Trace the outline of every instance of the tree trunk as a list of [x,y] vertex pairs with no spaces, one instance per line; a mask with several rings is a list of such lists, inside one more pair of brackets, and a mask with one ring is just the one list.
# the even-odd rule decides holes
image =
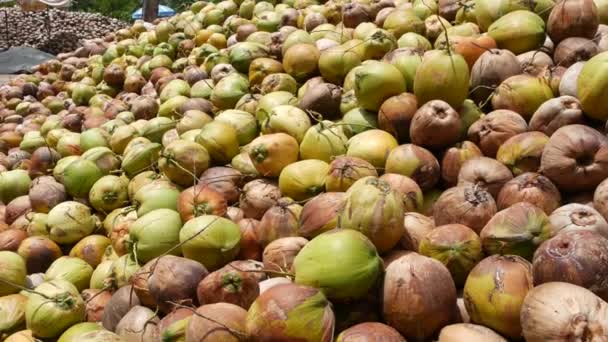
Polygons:
[[143,20],[146,22],[153,22],[157,17],[159,5],[159,0],[144,0],[143,9]]

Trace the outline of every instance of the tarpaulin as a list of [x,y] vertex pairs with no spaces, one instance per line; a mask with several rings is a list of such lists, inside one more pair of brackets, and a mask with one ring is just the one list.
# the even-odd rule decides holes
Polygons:
[[26,72],[31,72],[33,67],[46,61],[55,58],[55,56],[33,48],[27,47],[14,47],[0,53],[0,74],[12,74]]

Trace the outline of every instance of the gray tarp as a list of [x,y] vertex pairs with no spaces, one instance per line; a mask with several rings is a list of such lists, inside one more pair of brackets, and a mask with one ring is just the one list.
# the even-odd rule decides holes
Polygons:
[[37,65],[55,57],[55,56],[33,48],[27,47],[14,47],[16,48],[11,48],[5,51],[0,52],[0,74],[12,74],[24,72],[31,72],[32,68]]

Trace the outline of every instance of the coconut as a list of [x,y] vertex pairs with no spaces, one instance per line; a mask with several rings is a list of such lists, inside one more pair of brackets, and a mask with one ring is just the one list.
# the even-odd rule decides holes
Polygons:
[[[400,48],[397,49],[386,54],[383,58],[384,61],[389,63],[396,67],[401,73],[406,83],[406,89],[411,92],[413,91],[415,75],[418,68],[422,62],[424,51],[429,50],[430,49],[430,44],[425,38],[414,33],[405,33],[399,40]],[[428,49],[426,48],[415,46],[409,47],[403,46],[408,38],[409,35],[414,35],[413,40],[414,42],[410,45],[416,45],[417,39],[424,40],[428,45],[429,43]]]
[[[58,161],[62,158],[57,151],[47,146],[43,146],[36,149],[32,154],[30,160],[31,162],[29,170],[29,174],[31,178],[38,177],[48,174],[48,170],[53,169]],[[33,188],[34,180],[31,185]]]
[[239,143],[242,146],[247,144],[257,137],[259,132],[255,117],[248,112],[240,110],[225,110],[215,117],[216,120],[230,124],[236,130]]
[[442,149],[459,141],[462,123],[459,114],[447,103],[441,100],[431,100],[418,109],[412,119],[410,127],[410,135],[412,143],[431,149]]
[[528,120],[544,102],[553,98],[553,93],[552,89],[545,79],[523,74],[509,77],[500,84],[492,98],[492,105],[494,109],[505,109],[513,111],[519,114]]
[[608,257],[605,253],[608,245],[608,240],[596,232],[584,230],[575,230],[561,233],[540,245],[534,254],[533,265],[533,273],[535,285],[551,282],[565,282],[581,286],[592,291],[603,299],[608,298],[608,286],[595,275],[603,274],[608,266]]
[[[248,75],[250,86],[259,85],[263,80],[267,76],[271,74],[283,72],[283,67],[280,62],[270,58],[263,57],[253,60],[249,66]],[[242,31],[250,29],[249,25],[252,24],[241,25],[237,30],[237,35]]]
[[298,156],[298,144],[296,139],[284,133],[275,133],[261,136],[253,140],[250,145],[249,151],[249,155],[258,172],[265,176],[278,176],[286,166],[296,161]]
[[262,123],[261,130],[263,134],[278,133],[282,132],[288,134],[293,137],[299,142],[301,142],[307,130],[310,128],[311,124],[309,117],[304,111],[294,106],[288,105],[283,105],[273,108],[266,119]]
[[534,76],[541,76],[547,70],[554,69],[554,62],[551,56],[545,52],[539,51],[530,51],[518,55],[517,58],[521,66],[522,71],[527,74]]
[[426,53],[420,65],[417,69],[414,84],[414,93],[418,100],[418,104],[422,105],[434,99],[442,100],[454,108],[459,108],[468,95],[469,75],[469,68],[465,60],[461,55],[451,54],[446,51],[438,51],[440,50]]
[[608,85],[608,80],[601,76],[606,73],[606,61],[608,61],[608,52],[604,52],[597,55],[584,64],[577,79],[577,90],[576,94],[585,113],[594,119],[603,120],[607,119],[606,112],[608,108],[602,100],[606,94],[604,90]]
[[284,91],[279,91],[266,94],[259,99],[257,107],[255,113],[256,118],[261,125],[268,116],[271,111],[277,106],[282,105],[293,105],[297,104],[297,100],[292,93]]
[[266,211],[270,208],[275,205],[281,196],[280,190],[276,183],[269,180],[261,179],[257,179],[245,184],[239,202],[239,207],[244,211],[245,217],[257,219],[261,219]]
[[183,115],[179,122],[176,124],[176,128],[179,134],[183,134],[189,130],[198,129],[202,128],[205,124],[213,120],[208,114],[202,111],[196,110],[187,110]]
[[160,170],[172,181],[180,185],[185,186],[191,185],[209,166],[209,154],[205,148],[197,143],[178,139],[168,144],[163,151],[159,163]]
[[477,186],[486,190],[495,198],[497,197],[504,184],[512,179],[513,175],[508,168],[496,160],[488,157],[478,157],[467,160],[461,167],[458,177],[458,186],[468,184]]
[[419,210],[423,205],[423,193],[419,186],[409,177],[397,174],[386,173],[379,178],[388,183],[392,189],[396,190],[397,192],[401,194],[404,206],[404,211],[409,212]]
[[33,335],[44,338],[55,338],[62,334],[67,328],[81,321],[84,316],[85,310],[85,304],[76,287],[70,283],[64,280],[53,280],[40,285],[28,296],[28,300],[25,311],[27,328],[32,331]]
[[[386,271],[383,288],[383,319],[391,326],[399,331],[405,338],[415,340],[427,340],[431,338],[444,326],[453,322],[455,317],[453,313],[456,305],[456,288],[448,270],[439,261],[411,252],[399,252],[389,257],[391,261],[387,261]],[[403,294],[404,290],[412,295],[407,296]]]
[[91,188],[88,194],[89,203],[98,211],[108,213],[127,204],[128,202],[128,181],[124,178],[112,175],[108,175],[102,177],[95,182]]
[[0,331],[3,335],[11,333],[25,328],[25,309],[27,302],[27,297],[20,294],[13,294],[11,295],[6,295],[0,298]]
[[577,62],[568,68],[564,73],[561,78],[559,86],[559,94],[563,96],[567,95],[577,97],[578,92],[577,85],[578,78],[586,62]]
[[137,208],[137,213],[139,217],[143,216],[152,211],[158,209],[170,209],[176,211],[177,201],[179,195],[179,191],[174,184],[167,181],[158,179],[159,180],[143,186],[136,192],[133,201]]
[[119,288],[113,295],[105,307],[102,322],[104,328],[111,331],[115,331],[116,326],[125,314],[133,307],[140,305],[140,302],[137,296],[133,291],[133,287],[129,285]]
[[[305,200],[315,196],[324,190],[325,184],[325,178],[329,169],[329,165],[323,161],[311,159],[297,162],[289,165],[282,170],[279,179],[279,187],[283,195],[294,199],[298,201]],[[311,177],[308,181],[305,177]]]
[[432,153],[421,147],[411,144],[405,144],[391,150],[386,159],[385,172],[390,173],[395,173],[410,177],[420,186],[422,190],[427,190],[433,187],[439,179],[440,175],[439,163]]
[[554,230],[548,217],[541,209],[528,202],[520,202],[500,211],[490,219],[482,230],[480,234],[484,250],[488,255],[494,254],[509,255],[518,255],[531,261],[534,252],[540,244],[551,237]]
[[158,327],[159,336],[162,340],[167,341],[175,341],[184,340],[186,332],[187,325],[189,321],[194,314],[194,310],[190,308],[182,307],[173,311],[160,320]]
[[[328,342],[332,341],[334,328],[334,315],[329,302],[320,290],[306,286],[291,284],[281,284],[267,290],[258,297],[247,313],[246,324],[247,335],[259,341],[275,339],[300,339],[313,341]],[[295,321],[305,316],[308,322],[316,322],[312,325],[308,324],[303,325]]]
[[16,198],[7,204],[5,208],[4,220],[5,220],[7,224],[13,224],[18,218],[31,212],[31,205],[29,196],[25,195]]
[[48,238],[41,236],[32,236],[22,241],[17,252],[24,260],[29,274],[46,271],[50,264],[57,259],[62,256],[62,252],[59,246]]
[[103,328],[96,323],[88,322],[83,322],[74,325],[67,329],[60,337],[57,341],[60,342],[74,342],[79,340],[77,338],[81,335],[89,332],[103,330]]
[[[527,341],[535,342],[553,339],[562,339],[571,336],[575,338],[602,338],[606,330],[607,314],[605,302],[588,290],[576,285],[560,282],[552,282],[535,287],[529,292],[522,305],[521,316],[523,335]],[[564,302],[560,300],[559,309],[555,303],[554,298],[562,298]],[[586,317],[580,323],[575,317],[582,316]],[[568,303],[567,310],[564,310],[563,303]]]
[[378,116],[378,124],[381,129],[390,133],[397,138],[398,141],[402,142],[408,140],[410,136],[410,125],[414,116],[417,111],[417,99],[413,94],[403,93],[389,98],[383,102],[379,109]]
[[468,274],[471,270],[483,257],[481,241],[479,237],[472,229],[460,224],[450,224],[437,227],[424,236],[420,243],[418,250],[420,254],[436,259],[446,266],[450,272],[454,281],[457,286],[462,286]]
[[217,303],[200,306],[196,311],[194,315],[189,319],[186,330],[185,341],[190,342],[200,341],[208,338],[219,341],[234,342],[240,341],[246,336],[245,327],[247,312],[242,307],[227,303]]
[[125,151],[121,166],[127,177],[131,178],[144,171],[151,169],[160,157],[160,153],[162,149],[162,145],[150,142],[134,146],[131,150]]
[[456,324],[448,325],[441,330],[438,338],[438,342],[455,342],[464,340],[472,342],[507,342],[507,340],[492,330],[481,325],[466,323],[458,323]]
[[300,144],[300,159],[316,159],[329,162],[335,157],[346,153],[346,149],[347,138],[345,135],[341,126],[337,125],[330,121],[322,121],[307,130]]
[[545,23],[542,18],[533,12],[522,10],[517,10],[504,15],[492,23],[488,28],[488,33],[496,42],[499,48],[509,50],[515,54],[518,54],[534,50],[542,46],[545,40]]
[[221,193],[228,203],[233,203],[238,200],[240,192],[239,188],[244,177],[242,173],[237,170],[227,167],[212,167],[203,173],[199,179],[199,184],[207,186]]
[[74,243],[86,236],[90,235],[96,227],[97,221],[95,217],[91,215],[90,208],[83,204],[76,202],[69,201],[58,204],[48,213],[47,225],[50,238],[54,241],[60,244],[67,244]]
[[385,100],[406,90],[405,81],[398,69],[389,63],[373,61],[367,61],[361,65],[361,68],[356,69],[354,76],[355,78],[354,89],[359,105],[365,109],[373,111],[377,111]]
[[[227,207],[227,203],[225,198],[222,193],[216,190],[210,185],[200,183],[185,190],[179,195],[177,206],[177,209],[183,222],[186,222],[191,219],[198,216],[210,214],[220,216],[226,215]],[[222,181],[220,178],[216,181]]]
[[494,156],[502,144],[511,137],[526,131],[527,127],[525,120],[515,112],[508,110],[497,110],[488,114],[473,124],[468,131],[468,136],[469,140],[477,144],[485,156]]
[[553,236],[561,232],[583,230],[595,231],[601,235],[608,238],[608,223],[600,213],[592,207],[577,203],[570,203],[558,208],[552,212],[549,218],[554,229]]
[[227,219],[212,215],[204,215],[192,219],[184,224],[183,228],[179,232],[181,246],[184,257],[198,261],[204,265],[209,270],[213,271],[221,267],[233,259],[238,255],[240,239],[241,239],[240,230],[239,226]]
[[[522,329],[520,321],[520,310],[526,294],[533,288],[531,268],[531,264],[521,257],[509,255],[503,256],[494,255],[483,260],[470,272],[464,287],[464,299],[467,310],[471,317],[472,322],[486,326],[510,338],[517,339],[521,337]],[[509,275],[506,277],[496,277],[497,274]]]
[[0,250],[5,251],[11,251],[16,252],[20,244],[24,240],[28,237],[28,232],[18,229],[9,229],[4,231],[0,231]]
[[356,51],[352,49],[346,44],[331,47],[321,51],[319,59],[319,70],[321,75],[327,81],[336,85],[341,85],[349,71],[362,63],[362,56]]
[[[552,135],[543,152],[541,160],[541,167],[542,173],[551,179],[563,191],[577,191],[594,189],[607,175],[608,168],[604,167],[606,163],[605,152],[608,141],[605,136],[590,127],[581,125],[568,125],[559,129]],[[574,178],[577,182],[571,182]]]
[[573,37],[569,38],[566,38],[557,45],[554,54],[554,59],[556,64],[567,68],[577,62],[588,60],[600,52],[599,48],[596,43],[589,39],[578,37]]
[[502,210],[520,202],[528,202],[540,208],[549,216],[560,205],[561,197],[559,190],[555,186],[548,178],[537,173],[529,172],[518,176],[506,183],[498,194],[497,201],[498,209]]
[[0,173],[0,200],[4,203],[8,203],[17,197],[22,196],[27,194],[31,183],[31,180],[29,176],[27,171],[23,170],[16,169]]
[[[204,147],[213,161],[219,164],[229,163],[232,158],[238,154],[239,145],[237,131],[229,124],[219,121],[213,121],[203,126],[195,141]],[[201,158],[199,164],[203,166],[204,159],[203,152],[199,151]]]
[[287,273],[293,271],[293,263],[296,256],[304,246],[308,243],[307,239],[300,237],[283,237],[270,242],[264,249],[262,259],[265,268],[270,274],[274,273],[279,274]]
[[545,145],[549,141],[549,137],[543,133],[539,132],[525,132],[513,136],[505,141],[499,148],[496,154],[496,159],[511,169],[514,175],[519,175],[525,172],[538,172],[540,165],[540,161]]
[[299,218],[302,207],[298,204],[294,202],[291,198],[286,197],[278,200],[276,204],[265,212],[260,222],[260,226],[257,235],[257,239],[262,246],[265,246],[272,241],[282,237],[297,236],[299,222]]
[[599,23],[598,9],[593,0],[579,0],[575,1],[570,1],[563,3],[559,3],[552,9],[547,22],[547,32],[553,42],[557,44],[566,38],[573,37],[593,38],[597,30]]
[[372,129],[360,133],[352,137],[348,142],[347,156],[360,158],[367,161],[377,168],[382,168],[387,162],[387,157],[391,151],[398,146],[396,139],[391,135],[384,131],[376,129]]
[[473,143],[469,141],[464,141],[450,148],[445,151],[441,164],[441,175],[444,182],[451,186],[456,185],[459,171],[465,162],[470,159],[482,156],[481,150]]
[[159,319],[153,311],[143,306],[134,306],[129,310],[116,326],[116,334],[123,338],[126,342],[132,342],[144,340],[154,340],[158,339],[158,335],[157,326]]
[[345,191],[359,179],[368,176],[377,176],[377,172],[373,165],[366,161],[357,157],[339,156],[330,163],[329,168],[328,175],[325,182],[326,191],[339,191],[337,192]]
[[321,54],[315,45],[299,43],[291,46],[287,48],[283,55],[283,66],[286,72],[297,80],[303,80],[309,78],[318,72],[318,62]]
[[311,87],[307,87],[300,99],[299,107],[308,112],[312,111],[316,115],[320,114],[325,119],[334,119],[338,117],[340,104],[342,96],[342,90],[336,85],[329,83],[322,83]]
[[107,305],[112,297],[112,293],[108,290],[94,289],[86,289],[81,294],[85,302],[85,320],[88,322],[100,322],[102,321],[106,305]]
[[45,274],[45,278],[47,281],[58,280],[64,280],[71,283],[80,291],[87,289],[94,269],[85,261],[79,258],[64,256],[57,259],[50,265]]
[[544,102],[536,111],[531,118],[529,124],[529,130],[538,131],[545,133],[549,137],[558,129],[564,126],[574,124],[580,124],[584,123],[584,115],[579,100],[573,96],[565,95]]
[[345,204],[345,194],[342,192],[328,192],[316,196],[311,199],[304,205],[300,217],[300,223],[298,235],[308,238],[312,238],[320,234],[336,228],[337,224],[338,214],[342,211]]
[[342,228],[358,230],[368,237],[376,247],[380,253],[387,252],[397,244],[403,234],[403,219],[404,207],[402,198],[398,192],[392,189],[389,183],[372,176],[359,179],[347,192],[346,197],[346,203],[343,211],[338,218],[339,226]]
[[[237,305],[247,310],[259,295],[259,276],[255,274],[255,270],[243,269],[239,267],[243,262],[237,261],[229,264],[203,278],[199,283],[196,291],[199,303],[203,304],[226,303]],[[256,262],[252,262],[252,266],[256,267],[260,274],[264,274],[262,270],[263,264]]]
[[133,255],[140,261],[145,263],[157,257],[168,253],[176,255],[180,253],[180,249],[175,246],[179,244],[179,235],[182,223],[179,213],[173,210],[161,208],[153,210],[142,216],[130,225],[129,230],[129,238],[128,242],[131,246]]
[[351,327],[341,332],[336,339],[337,342],[350,342],[357,341],[361,339],[368,339],[372,340],[375,339],[399,342],[405,342],[406,340],[401,336],[397,330],[385,324],[374,322],[366,322]]
[[26,282],[26,264],[23,258],[18,253],[7,251],[0,251],[0,258],[2,266],[0,269],[0,277],[3,281],[0,285],[0,297],[13,294],[19,292],[21,287],[25,286]]
[[477,186],[468,184],[451,188],[443,192],[435,204],[433,217],[436,225],[442,225],[454,223],[459,223],[471,228],[479,233],[488,221],[493,217],[497,210],[495,201],[488,192]]

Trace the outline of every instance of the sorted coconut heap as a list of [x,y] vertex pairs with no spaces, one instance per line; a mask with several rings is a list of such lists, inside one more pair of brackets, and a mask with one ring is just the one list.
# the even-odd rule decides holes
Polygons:
[[282,1],[226,0],[215,3],[199,2],[148,31],[141,22],[38,67],[34,74],[18,76],[0,90],[0,336],[11,342],[34,338],[61,341],[438,341],[442,342],[555,341],[607,341],[608,323],[608,140],[604,131],[608,112],[608,0],[476,0]]
[[[127,23],[95,13],[77,12],[54,9],[41,12],[24,12],[17,6],[0,10],[0,48],[23,46],[29,46],[55,55],[73,51],[82,46],[84,40],[99,38],[123,28],[128,27]],[[8,18],[5,23],[5,14]],[[8,36],[6,31],[8,27]]]

